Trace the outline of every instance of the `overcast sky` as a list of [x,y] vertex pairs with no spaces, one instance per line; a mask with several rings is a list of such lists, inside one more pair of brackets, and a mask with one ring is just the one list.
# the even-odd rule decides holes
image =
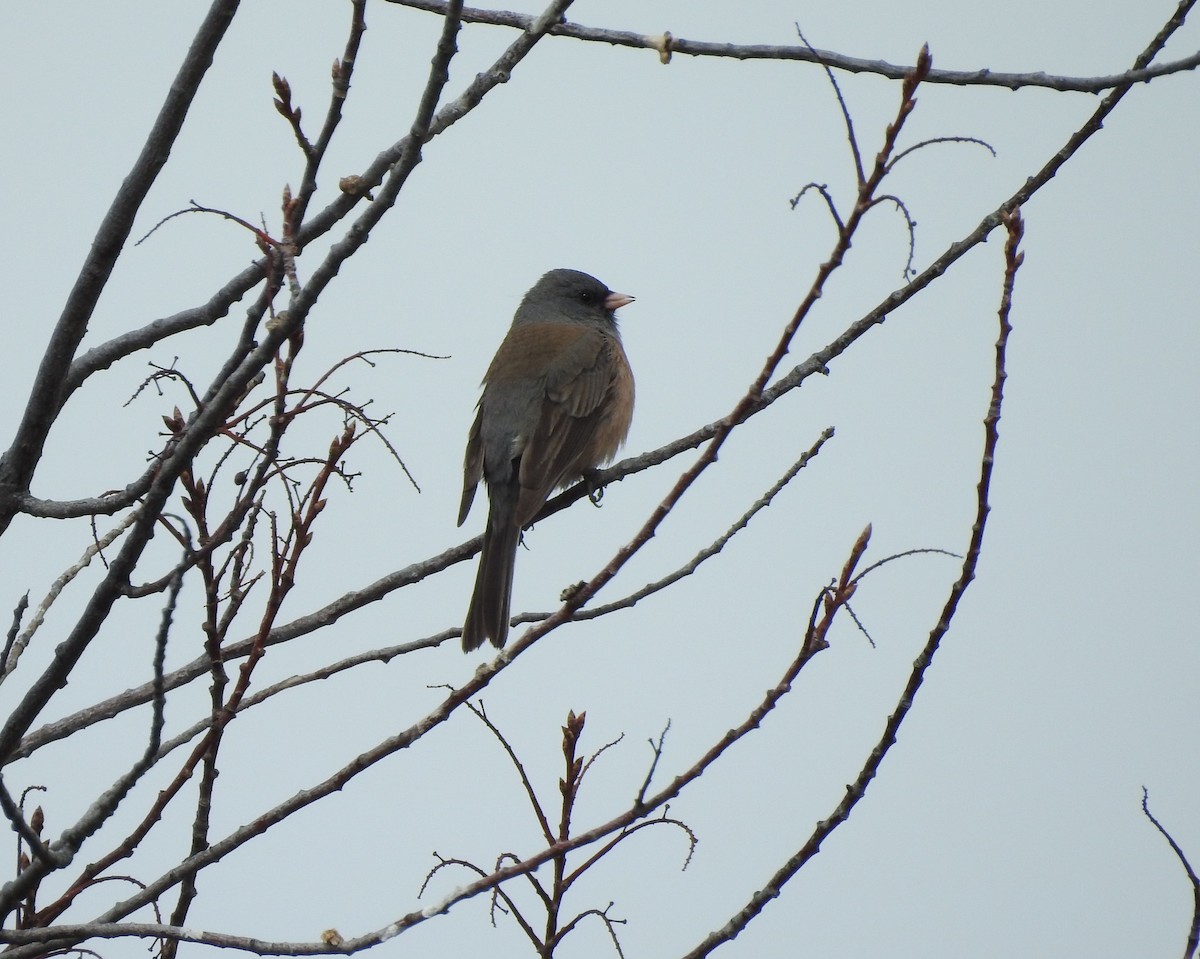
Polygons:
[[[1197,569],[1197,305],[1196,75],[1181,73],[1132,91],[1099,133],[1026,208],[1025,262],[1016,283],[1004,414],[982,564],[898,742],[852,818],[723,956],[1178,956],[1193,901],[1183,870],[1139,810],[1144,785],[1156,813],[1200,865]],[[481,376],[523,292],[548,268],[574,266],[637,298],[620,316],[639,391],[628,453],[654,448],[725,414],[754,377],[834,240],[817,197],[788,205],[804,183],[821,182],[848,208],[854,179],[839,109],[822,72],[810,64],[687,58],[549,37],[479,109],[430,145],[397,206],[312,312],[301,362],[309,379],[354,351],[395,346],[448,358],[386,357],[336,380],[395,416],[389,435],[421,488],[418,493],[379,446],[357,447],[355,492],[336,491],[285,621],[481,531],[483,509],[456,530],[462,451]],[[569,709],[588,711],[587,749],[626,736],[593,770],[577,825],[604,821],[630,801],[646,772],[649,739],[670,722],[663,783],[745,716],[793,656],[814,596],[838,571],[861,528],[874,524],[869,560],[922,546],[962,552],[971,532],[1003,266],[1000,232],[811,382],[739,433],[650,545],[601,596],[612,600],[673,569],[723,532],[828,425],[837,433],[815,462],[718,557],[672,591],[601,621],[551,635],[489,688],[485,701],[552,803],[560,770],[558,728]],[[960,566],[932,553],[890,564],[862,585],[855,607],[876,648],[845,619],[781,708],[674,805],[701,840],[686,871],[683,834],[649,829],[589,878],[576,908],[613,906],[628,959],[680,955],[726,921],[833,809],[881,732]],[[202,12],[143,0],[118,4],[9,4],[0,18],[5,322],[3,433],[11,437],[46,341],[102,216],[143,141]],[[315,939],[325,927],[360,935],[437,898],[469,877],[440,875],[426,901],[417,894],[434,852],[490,864],[500,852],[536,852],[537,832],[507,759],[467,714],[206,873],[189,925],[272,939]],[[928,41],[936,67],[1104,76],[1125,71],[1174,10],[1170,0],[854,2],[578,2],[568,18],[589,25],[713,41],[793,45],[798,22],[814,47],[907,64]],[[291,131],[271,106],[271,70],[287,77],[312,129],[326,109],[329,65],[345,44],[346,2],[244,3],[133,234],[193,201],[278,225],[279,194],[302,170]],[[424,714],[479,664],[453,643],[313,685],[236,721],[221,769],[214,835],[221,836]],[[901,142],[965,135],[990,143],[934,146],[905,160],[889,184],[917,222],[915,267],[920,270],[1043,166],[1100,102],[1089,94],[927,85]],[[184,394],[130,396],[154,363],[178,366],[206,385],[234,340],[245,306],[221,323],[117,364],[71,400],[34,482],[35,495],[71,499],[126,485],[142,470],[162,420]],[[441,22],[430,14],[374,1],[342,128],[324,169],[316,207],[408,129]],[[229,222],[192,215],[174,220],[121,258],[83,347],[205,300],[258,253]],[[564,585],[591,576],[638,528],[691,456],[541,523],[518,558],[513,610],[552,610]],[[371,606],[265,662],[261,682],[461,623],[475,570],[468,564]],[[901,217],[878,209],[784,361],[790,369],[902,284],[909,244]],[[11,789],[43,783],[48,833],[64,828],[145,740],[142,714],[117,721],[5,771]],[[40,596],[90,542],[89,524],[24,521],[0,542],[0,610]],[[117,616],[46,720],[146,680],[156,609]],[[511,920],[491,927],[482,897],[376,950],[375,955],[531,954]],[[865,156],[872,158],[899,99],[899,84],[873,76],[838,74]],[[465,26],[447,93],[455,96],[515,35],[507,28]],[[28,667],[46,659],[86,597],[86,579],[52,611]],[[192,586],[169,653],[175,666],[199,654],[198,593]],[[563,948],[569,957],[612,954],[598,924]],[[164,843],[131,870],[146,881],[183,853]],[[1185,57],[1200,45],[1195,22],[1172,39],[1161,59]],[[166,541],[151,549],[139,580],[157,577],[175,561]],[[176,730],[204,714],[205,691],[167,715]],[[100,891],[69,918],[84,921],[109,902]],[[131,811],[105,829],[111,845],[136,819]],[[141,954],[128,940],[105,954]]]

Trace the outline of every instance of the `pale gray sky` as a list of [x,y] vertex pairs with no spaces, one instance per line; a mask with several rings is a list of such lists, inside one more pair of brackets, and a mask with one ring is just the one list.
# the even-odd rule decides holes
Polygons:
[[[1192,897],[1180,867],[1138,808],[1145,784],[1155,812],[1200,864],[1197,678],[1197,304],[1196,75],[1182,73],[1132,91],[1101,131],[1030,204],[1012,317],[1007,392],[983,562],[899,740],[850,822],[722,956],[1106,957],[1179,955]],[[627,452],[649,449],[725,414],[757,372],[833,240],[816,196],[792,212],[787,200],[813,180],[848,204],[853,175],[837,105],[822,71],[808,64],[691,59],[549,37],[479,109],[429,146],[399,203],[311,314],[301,361],[309,378],[355,350],[396,346],[450,358],[387,357],[335,380],[397,415],[389,434],[421,487],[419,495],[377,446],[355,448],[356,492],[336,490],[285,621],[480,531],[483,509],[456,530],[462,448],[482,373],[522,293],[549,267],[583,268],[638,299],[620,317],[640,396]],[[836,574],[860,529],[875,525],[869,559],[922,546],[962,551],[970,532],[1003,264],[1000,232],[811,382],[732,438],[716,465],[601,599],[614,599],[675,567],[723,531],[829,425],[838,433],[810,468],[718,558],[672,591],[609,618],[550,636],[489,688],[484,701],[552,802],[561,765],[557,731],[568,709],[588,710],[587,748],[626,736],[593,770],[578,826],[607,820],[637,792],[649,758],[645,742],[672,721],[660,775],[665,782],[748,712],[790,659],[816,591]],[[878,737],[958,571],[957,560],[929,554],[887,566],[862,586],[855,605],[877,648],[845,622],[767,723],[670,807],[701,839],[687,872],[682,834],[648,829],[580,886],[575,907],[614,905],[627,958],[680,955],[724,922],[832,809]],[[6,130],[0,210],[9,238],[0,268],[7,312],[3,433],[10,437],[48,336],[98,223],[149,127],[202,12],[143,0],[121,4],[10,4],[0,18],[1,126]],[[207,872],[188,925],[272,939],[312,939],[329,926],[357,936],[423,905],[468,877],[443,875],[427,901],[416,897],[433,852],[480,861],[538,849],[537,832],[507,760],[468,714]],[[791,45],[798,22],[814,46],[902,64],[929,42],[936,67],[1101,75],[1124,71],[1174,9],[1170,2],[886,2],[580,3],[568,15],[580,23],[702,40]],[[193,200],[277,225],[279,193],[302,169],[290,131],[271,106],[270,70],[286,75],[312,129],[325,111],[330,61],[342,51],[348,3],[244,3],[133,234]],[[225,749],[214,828],[218,838],[421,716],[478,665],[452,644],[312,685],[236,721]],[[973,135],[997,148],[945,144],[908,158],[889,182],[916,219],[918,270],[971,228],[1060,148],[1100,101],[1084,93],[926,86],[902,140]],[[126,485],[141,471],[161,420],[183,394],[126,401],[153,363],[178,365],[206,385],[245,315],[238,306],[226,321],[120,363],[73,397],[33,483],[36,495],[71,499]],[[179,217],[121,258],[84,346],[199,302],[258,254],[244,232],[214,217]],[[375,1],[343,124],[323,173],[316,206],[408,129],[441,21],[430,15]],[[591,575],[630,537],[692,457],[609,488],[601,511],[579,506],[534,530],[518,560],[514,610],[552,610],[562,586]],[[373,605],[263,663],[261,684],[353,652],[420,637],[461,622],[474,570],[468,565]],[[43,783],[49,834],[66,826],[144,741],[144,715],[117,720],[5,770],[10,788]],[[900,217],[877,211],[788,356],[797,363],[901,284],[908,244]],[[40,596],[91,540],[87,524],[23,520],[0,542],[0,609]],[[157,607],[118,612],[47,719],[146,680]],[[530,955],[511,920],[492,929],[482,897],[376,950],[374,955]],[[872,157],[899,98],[897,82],[839,74],[865,155]],[[513,38],[505,28],[466,26],[447,93],[454,95]],[[82,582],[59,600],[23,670],[45,661],[87,594]],[[169,654],[176,665],[200,652],[196,587],[189,587]],[[611,954],[598,924],[564,947],[564,957]],[[147,881],[182,852],[166,843],[129,868]],[[169,709],[175,730],[203,715],[205,691]],[[1189,23],[1165,49],[1165,60],[1195,51],[1200,27]],[[162,536],[138,578],[159,576],[175,559]],[[103,851],[137,820],[122,811],[96,842]],[[86,920],[112,899],[104,886],[68,918]],[[141,954],[125,940],[105,954]]]

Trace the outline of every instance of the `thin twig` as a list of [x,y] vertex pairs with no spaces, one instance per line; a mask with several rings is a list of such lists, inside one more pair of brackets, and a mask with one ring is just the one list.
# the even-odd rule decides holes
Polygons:
[[652,758],[650,766],[634,800],[634,805],[643,805],[648,791],[663,754],[666,735],[670,729],[671,723],[669,718],[657,740],[648,740],[652,750]]
[[1148,790],[1143,786],[1142,810],[1145,816],[1165,839],[1185,871],[1192,889],[1193,899],[1193,915],[1182,959],[1193,959],[1200,944],[1200,880],[1190,863],[1186,855],[1174,838],[1149,809]]
[[101,538],[87,547],[79,560],[57,577],[35,611],[29,623],[16,639],[6,647],[7,654],[0,668],[0,681],[12,673],[21,656],[44,621],[46,614],[65,588],[79,575],[104,548],[110,545],[117,539],[137,520],[139,513],[135,510]]
[[858,145],[851,113],[832,69],[827,62],[822,60],[802,32],[800,25],[795,23],[796,32],[805,48],[813,55],[814,61],[820,64],[834,92],[846,130],[847,138],[856,175],[855,184],[860,189],[865,184],[865,175],[861,152]]
[[317,175],[342,116],[363,35],[366,29],[365,14],[366,0],[351,0],[351,21],[342,57],[334,62],[331,72],[331,93],[325,119],[318,137],[306,154],[305,169],[291,214],[290,232],[294,235],[298,233],[311,200],[317,189]]
[[20,807],[10,794],[0,775],[0,808],[23,843],[27,844],[33,852],[33,858],[39,862],[44,869],[56,868],[59,864],[59,859],[45,844],[39,835],[26,820]]
[[469,702],[464,705],[480,720],[499,742],[516,771],[547,843],[553,843],[554,837],[551,826],[522,763],[507,739],[495,724],[488,717],[481,701],[477,704]]
[[13,611],[11,624],[7,633],[2,655],[0,655],[0,683],[12,672],[8,665],[18,636],[25,612],[29,604],[29,594],[28,589],[22,596]]

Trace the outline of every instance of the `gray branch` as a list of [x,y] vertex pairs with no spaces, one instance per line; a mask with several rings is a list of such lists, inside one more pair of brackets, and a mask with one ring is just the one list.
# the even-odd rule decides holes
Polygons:
[[[737,44],[688,40],[665,32],[651,35],[564,22],[549,31],[551,35],[630,48],[653,50],[664,64],[675,54],[743,60],[787,60],[816,63],[849,73],[868,73],[901,81],[912,66],[850,56],[800,45]],[[1000,86],[1015,90],[1024,87],[1036,87],[1064,91],[1099,94],[1127,83],[1143,83],[1162,76],[1194,70],[1200,66],[1200,51],[1188,57],[1119,74],[1091,77],[1075,77],[1037,72],[1005,72],[982,68],[974,70],[931,70],[923,82],[968,86]],[[533,17],[513,12],[468,7],[462,10],[462,21],[522,29],[527,29]],[[394,4],[439,14],[446,10],[446,0],[386,0]]]

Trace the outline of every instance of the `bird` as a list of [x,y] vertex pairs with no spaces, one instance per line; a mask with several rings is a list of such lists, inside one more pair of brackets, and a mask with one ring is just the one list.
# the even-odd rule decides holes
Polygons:
[[521,300],[510,327],[485,374],[475,419],[470,429],[464,459],[464,484],[457,525],[465,522],[481,479],[486,483],[489,508],[475,584],[462,632],[462,648],[468,654],[488,640],[498,649],[505,645],[510,623],[510,604],[516,554],[523,529],[534,519],[554,489],[566,486],[612,460],[626,438],[631,424],[635,394],[634,378],[618,331],[615,311],[634,301],[634,297],[612,291],[597,278],[577,270],[555,269],[543,275]]

